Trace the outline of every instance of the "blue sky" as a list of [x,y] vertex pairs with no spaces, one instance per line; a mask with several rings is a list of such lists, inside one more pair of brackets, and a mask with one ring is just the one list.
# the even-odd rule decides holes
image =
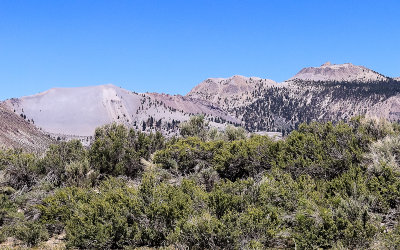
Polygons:
[[281,81],[288,79],[305,66],[318,66],[326,61],[337,63],[351,62],[358,65],[363,65],[389,76],[400,76],[400,0],[362,1],[341,0],[331,1],[265,0],[261,1],[243,0],[154,1],[150,0],[136,1],[108,1],[94,0],[66,1],[60,0],[54,1],[0,0],[0,99],[35,94],[53,87],[67,87],[97,85],[111,83],[137,92],[154,91],[175,94],[184,94],[201,81],[209,77],[228,77],[236,74],[261,77]]

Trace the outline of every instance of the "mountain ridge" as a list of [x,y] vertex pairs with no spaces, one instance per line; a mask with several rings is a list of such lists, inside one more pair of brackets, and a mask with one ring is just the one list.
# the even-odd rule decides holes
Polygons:
[[362,66],[356,66],[350,63],[342,64],[325,63],[319,67],[310,67],[302,69],[294,76],[286,81],[279,83],[269,79],[236,75],[228,78],[208,78],[194,87],[185,95],[172,95],[160,93],[137,93],[109,84],[93,86],[69,88],[53,88],[35,95],[9,99],[2,103],[11,110],[30,121],[47,133],[55,135],[84,136],[89,137],[93,134],[96,127],[115,122],[140,130],[149,132],[160,131],[168,136],[179,132],[179,124],[189,119],[192,115],[203,114],[213,127],[222,128],[229,124],[240,125],[251,131],[287,132],[295,128],[302,122],[333,120],[347,120],[356,115],[380,116],[393,120],[400,120],[400,86],[398,78],[390,78]]

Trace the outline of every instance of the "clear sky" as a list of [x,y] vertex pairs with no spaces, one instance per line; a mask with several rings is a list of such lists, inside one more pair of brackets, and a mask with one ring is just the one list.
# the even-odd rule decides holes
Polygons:
[[388,76],[400,76],[400,0],[394,0],[337,0],[333,1],[265,0],[181,0],[138,1],[64,0],[51,1],[37,0],[0,0],[0,99],[35,94],[53,87],[67,87],[97,85],[111,83],[136,92],[164,92],[172,94],[184,94],[201,81],[210,77],[228,77],[236,74],[261,77],[281,81],[288,79],[304,67],[320,65],[326,61],[337,63],[351,62],[357,65],[363,65]]

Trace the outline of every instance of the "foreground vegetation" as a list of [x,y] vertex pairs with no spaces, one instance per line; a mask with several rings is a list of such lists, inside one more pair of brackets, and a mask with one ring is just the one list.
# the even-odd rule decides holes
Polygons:
[[4,151],[0,153],[0,242],[13,238],[30,247],[42,244],[55,235],[65,234],[65,247],[88,249],[131,249],[139,247],[161,247],[207,249],[317,248],[354,249],[380,248],[395,249],[400,245],[400,126],[395,123],[357,118],[347,123],[318,123],[304,124],[280,141],[258,135],[247,136],[243,129],[230,127],[221,132],[208,128],[202,117],[195,117],[189,122],[182,125],[182,137],[167,139],[159,134],[146,135],[114,124],[97,129],[94,142],[89,149],[84,147],[77,141],[64,142],[51,147],[43,157],[19,151]]

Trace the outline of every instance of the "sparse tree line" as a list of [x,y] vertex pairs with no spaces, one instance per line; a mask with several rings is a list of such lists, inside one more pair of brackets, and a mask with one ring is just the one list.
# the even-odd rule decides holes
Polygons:
[[259,249],[270,248],[313,249],[317,248],[346,249],[396,249],[400,244],[400,125],[382,120],[373,120],[357,117],[347,122],[302,124],[280,141],[264,136],[247,134],[243,128],[229,127],[222,131],[211,128],[203,117],[197,116],[180,125],[181,136],[166,139],[160,133],[148,134],[114,124],[98,128],[91,146],[86,148],[78,141],[62,142],[49,148],[45,155],[35,155],[16,150],[0,151],[0,242],[13,239],[27,246],[40,246],[55,235],[65,234],[65,247],[75,249],[131,249],[143,247],[190,249]]

